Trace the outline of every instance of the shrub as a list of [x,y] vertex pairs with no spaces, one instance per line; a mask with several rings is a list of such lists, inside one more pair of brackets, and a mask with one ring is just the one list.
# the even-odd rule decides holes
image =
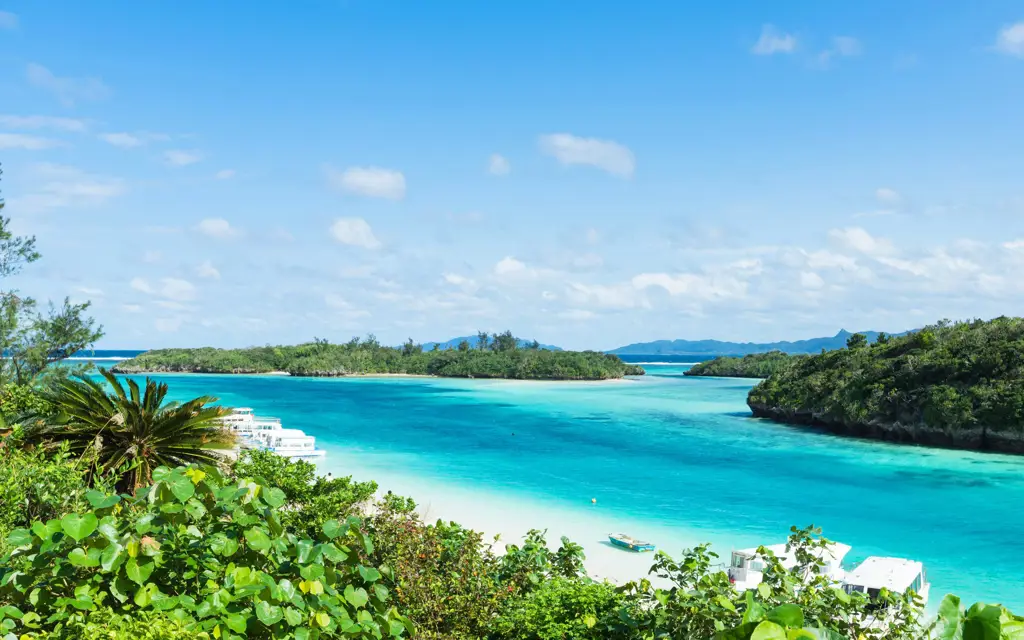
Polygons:
[[282,525],[296,533],[315,537],[326,521],[353,514],[356,507],[369,501],[378,489],[375,482],[355,482],[350,477],[326,478],[317,474],[317,466],[305,461],[293,461],[272,452],[257,450],[246,450],[234,465],[233,472],[236,477],[253,479],[262,484],[280,488],[284,493],[289,508],[280,513]]
[[92,490],[85,495],[92,508],[12,531],[6,540],[13,550],[0,560],[0,606],[23,614],[15,624],[26,630],[65,631],[81,613],[108,607],[119,615],[140,610],[160,611],[195,634],[206,632],[216,638],[292,638],[306,640],[341,634],[349,638],[404,637],[413,627],[389,603],[391,570],[361,563],[360,554],[373,554],[373,544],[355,517],[343,524],[333,520],[325,522],[318,541],[286,532],[278,514],[286,499],[282,490],[245,481],[223,481],[214,470],[192,467],[154,469],[154,484],[133,497]]
[[85,498],[85,474],[86,463],[72,457],[66,446],[58,449],[50,455],[38,450],[28,451],[14,448],[11,439],[0,442],[0,554],[5,551],[5,540],[12,529],[30,526],[33,521],[58,518],[73,510],[87,505]]
[[23,636],[35,640],[210,640],[210,635],[204,632],[196,634],[188,630],[182,623],[172,620],[161,613],[148,610],[139,610],[126,614],[119,614],[108,608],[104,608],[91,612],[77,612],[70,617],[59,631],[28,634]]
[[604,640],[614,638],[624,638],[622,625],[619,621],[619,611],[626,604],[625,599],[612,584],[584,579],[575,579],[556,577],[541,582],[534,591],[508,602],[500,616],[492,625],[494,640],[559,640],[570,638],[581,640]]

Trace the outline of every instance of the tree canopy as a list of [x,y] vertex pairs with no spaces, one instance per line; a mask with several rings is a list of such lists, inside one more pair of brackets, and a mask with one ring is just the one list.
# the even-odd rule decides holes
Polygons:
[[766,378],[783,367],[789,366],[792,361],[803,356],[791,356],[780,351],[773,351],[766,353],[752,354],[741,357],[723,356],[699,363],[683,373],[687,376],[701,376],[755,378]]
[[454,349],[425,351],[411,339],[399,348],[382,346],[373,335],[363,339],[355,338],[344,344],[332,344],[324,340],[293,346],[272,346],[241,349],[165,349],[151,351],[116,365],[113,370],[120,373],[154,372],[257,373],[284,371],[297,376],[335,376],[377,374],[403,374],[462,377],[564,380],[596,380],[643,374],[642,368],[624,363],[616,356],[595,352],[548,351],[530,347],[522,348],[511,332],[507,331],[479,341],[482,348],[472,349],[464,342]]
[[1024,453],[1024,319],[1002,317],[989,321],[941,322],[908,335],[880,339],[873,345],[851,337],[847,348],[792,360],[750,391],[747,402],[755,415],[792,423],[808,424],[851,435],[949,447]]

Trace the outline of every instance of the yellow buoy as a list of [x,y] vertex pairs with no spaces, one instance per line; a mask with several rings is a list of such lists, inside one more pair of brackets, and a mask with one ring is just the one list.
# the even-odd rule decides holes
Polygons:
[[592,498],[592,503],[595,504],[596,504],[597,501],[596,498]]

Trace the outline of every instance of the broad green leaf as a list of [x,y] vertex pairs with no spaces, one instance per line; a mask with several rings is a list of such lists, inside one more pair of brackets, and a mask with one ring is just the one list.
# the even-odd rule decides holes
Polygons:
[[7,537],[6,541],[9,546],[17,548],[22,547],[31,546],[33,537],[31,532],[27,529],[14,529]]
[[271,540],[267,534],[262,530],[257,528],[252,528],[244,531],[244,536],[250,547],[258,551],[267,551],[271,546]]
[[255,610],[256,614],[260,621],[269,627],[280,621],[283,616],[283,611],[281,607],[269,604],[268,602],[261,600],[256,603]]
[[132,585],[130,581],[121,576],[117,576],[108,586],[111,593],[116,599],[122,603],[126,602],[129,596],[128,595]]
[[330,622],[330,616],[325,612],[322,611],[315,614],[314,618],[316,623],[321,627],[325,627],[329,626]]
[[962,625],[963,633],[963,640],[1000,640],[1001,632],[1001,624],[1000,620],[1001,612],[1000,607],[980,603],[976,603],[969,609]]
[[210,542],[210,549],[216,554],[227,557],[233,555],[238,549],[238,545],[237,541],[222,534],[218,534],[213,537]]
[[368,602],[368,595],[364,588],[353,588],[352,585],[347,585],[344,591],[344,597],[353,607],[358,608],[362,607]]
[[104,509],[112,507],[121,501],[118,495],[109,496],[97,490],[93,489],[88,491],[85,495],[86,498],[94,509]]
[[310,630],[303,627],[301,627],[296,629],[294,633],[295,637],[295,640],[310,640],[311,638]]
[[373,588],[374,592],[377,598],[382,601],[386,601],[388,597],[388,589],[383,584],[379,583],[374,583]]
[[123,559],[123,554],[124,548],[118,543],[112,542],[104,549],[101,558],[101,567],[104,572],[108,572],[115,571],[120,565]]
[[771,593],[771,588],[766,583],[762,583],[758,585],[757,590],[761,597],[766,599],[770,597]]
[[286,578],[282,578],[278,584],[278,586],[282,594],[283,599],[287,600],[291,600],[296,593],[296,589],[293,583]]
[[144,534],[151,530],[152,526],[151,523],[156,514],[148,513],[139,518],[135,523],[135,529],[138,534]]
[[324,575],[324,566],[317,564],[303,566],[300,570],[301,577],[308,581],[316,580],[320,578]]
[[365,581],[370,583],[375,582],[381,578],[381,574],[377,569],[360,565],[358,568],[358,572]]
[[800,607],[795,604],[783,604],[771,610],[766,614],[766,618],[783,626],[796,628],[803,627],[804,623],[803,613]]
[[963,612],[960,598],[952,594],[947,594],[940,603],[938,610],[937,619],[938,627],[937,631],[939,640],[961,640],[962,636],[962,630]]
[[145,557],[140,558],[129,558],[126,564],[125,569],[127,577],[134,582],[140,585],[144,585],[153,571],[155,564],[151,558]]
[[101,522],[99,525],[97,530],[104,538],[111,542],[116,542],[119,538],[118,532],[116,527],[113,523],[107,522]]
[[339,536],[344,530],[343,526],[336,520],[331,519],[325,522],[322,527],[325,535],[329,539],[333,539]]
[[274,508],[279,508],[285,503],[286,499],[285,493],[281,489],[274,487],[263,487],[261,490],[261,497],[265,503]]
[[83,515],[72,513],[64,516],[61,520],[62,531],[77,542],[87,537],[95,531],[98,525],[98,520],[94,514],[90,513]]
[[91,558],[83,548],[75,547],[68,555],[68,559],[71,564],[78,567],[92,567],[99,566],[100,562],[98,560]]
[[751,635],[749,640],[788,640],[786,630],[777,624],[769,620],[764,620],[758,624]]
[[245,633],[247,626],[247,622],[246,617],[238,613],[233,613],[224,618],[225,623],[231,630],[241,634]]
[[179,502],[184,503],[195,494],[195,486],[189,477],[179,473],[174,473],[168,478],[167,483],[172,493]]
[[302,614],[297,610],[291,607],[284,607],[284,617],[290,626],[297,626],[302,622],[303,618]]

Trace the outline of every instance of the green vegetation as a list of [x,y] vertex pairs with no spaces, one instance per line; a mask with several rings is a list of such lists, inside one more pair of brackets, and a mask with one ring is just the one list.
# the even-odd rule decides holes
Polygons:
[[779,351],[772,351],[767,353],[752,354],[741,357],[722,356],[695,365],[685,372],[684,375],[693,376],[734,377],[747,378],[766,378],[782,369],[803,356],[791,356]]
[[210,405],[217,400],[211,397],[199,397],[184,403],[165,403],[168,385],[147,379],[143,391],[133,380],[127,380],[127,390],[113,374],[101,368],[101,374],[113,391],[108,392],[97,380],[84,375],[58,380],[51,389],[41,393],[44,402],[53,409],[50,415],[28,416],[22,431],[26,441],[47,446],[65,442],[75,454],[92,459],[96,472],[101,475],[116,474],[118,489],[133,491],[152,482],[153,469],[160,466],[173,466],[192,463],[217,463],[222,460],[218,451],[234,448],[235,439],[232,433],[222,428],[218,420],[225,413],[222,408]]
[[945,321],[897,339],[883,335],[872,345],[856,333],[849,339],[847,348],[795,360],[752,389],[747,402],[755,416],[824,428],[842,434],[937,446],[1018,453],[1024,451],[1024,319],[1003,317],[995,320],[951,323]]
[[242,349],[165,349],[151,351],[116,365],[114,371],[120,373],[162,372],[230,373],[262,373],[284,371],[296,376],[336,376],[378,374],[403,374],[457,377],[559,380],[596,380],[618,378],[628,375],[643,375],[643,368],[624,363],[616,356],[591,351],[579,352],[541,350],[535,342],[531,347],[521,349],[512,333],[506,331],[479,342],[480,348],[470,348],[466,341],[454,349],[425,351],[411,339],[400,348],[382,346],[372,335],[363,340],[355,338],[344,344],[333,344],[321,339],[295,346],[257,347]]

